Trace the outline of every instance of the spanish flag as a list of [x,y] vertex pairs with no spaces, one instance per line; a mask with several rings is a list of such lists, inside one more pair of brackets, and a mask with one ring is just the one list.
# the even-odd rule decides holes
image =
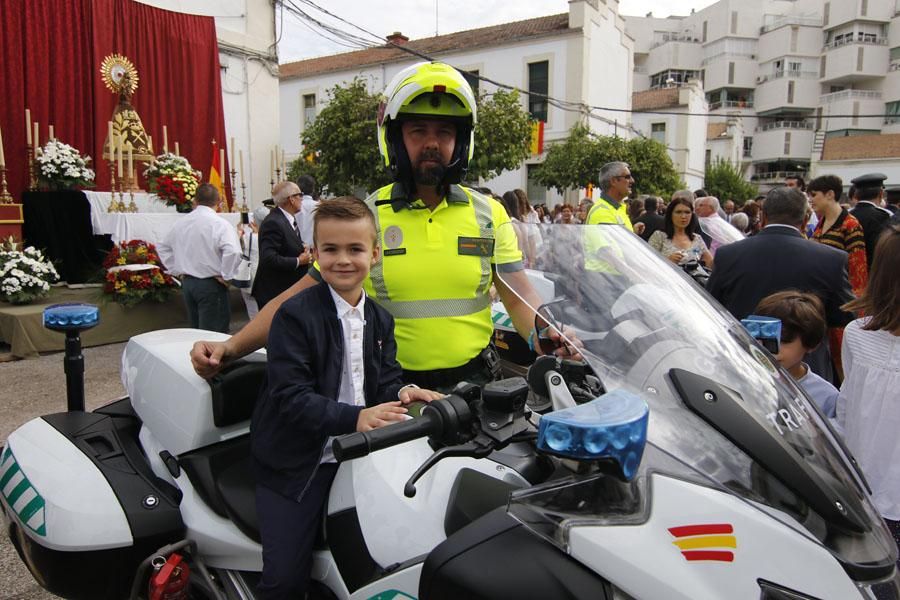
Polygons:
[[208,181],[211,184],[219,191],[220,198],[222,202],[227,202],[222,178],[220,174],[225,166],[220,164],[220,158],[224,152],[218,151],[216,141],[212,140],[212,158]]
[[530,150],[532,155],[539,155],[543,152],[544,140],[544,130],[545,122],[541,121],[534,121],[532,124]]

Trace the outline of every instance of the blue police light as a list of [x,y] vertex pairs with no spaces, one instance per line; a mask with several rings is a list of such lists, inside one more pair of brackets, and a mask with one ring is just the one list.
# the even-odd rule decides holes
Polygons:
[[624,390],[614,390],[590,402],[571,408],[553,412],[542,416],[539,427],[537,446],[539,450],[562,457],[583,461],[610,459],[619,466],[626,481],[633,478],[640,463],[646,441],[649,416],[648,404],[640,397]]
[[58,331],[75,330],[84,330],[96,326],[99,322],[99,308],[95,305],[80,303],[53,304],[43,310],[43,324],[45,328]]
[[754,315],[750,315],[740,321],[751,336],[757,339],[768,339],[781,340],[782,322],[776,318]]

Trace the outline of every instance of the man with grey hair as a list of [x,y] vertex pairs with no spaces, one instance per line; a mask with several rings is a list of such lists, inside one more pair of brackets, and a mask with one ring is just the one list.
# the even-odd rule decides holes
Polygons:
[[[848,254],[821,244],[810,243],[801,233],[807,209],[806,196],[797,189],[778,187],[767,194],[762,214],[763,229],[757,235],[720,248],[715,260],[715,267],[707,285],[708,292],[737,318],[741,319],[752,313],[760,300],[773,293],[790,289],[814,293],[824,302],[828,327],[842,327],[852,320],[853,315],[842,310],[841,306],[854,298],[848,276]],[[830,361],[825,359],[823,344],[822,356],[807,361],[814,372],[827,380],[831,380]]]
[[302,278],[306,273],[311,260],[310,248],[312,240],[302,240],[297,219],[302,203],[302,193],[297,184],[289,181],[277,183],[272,192],[276,206],[259,226],[259,264],[253,284],[252,294],[256,299],[260,310],[268,302]]
[[604,223],[621,225],[639,235],[644,231],[644,223],[633,225],[628,215],[625,201],[631,193],[634,180],[627,162],[615,161],[604,164],[599,171],[599,186],[602,194],[588,213],[586,224],[591,225]]

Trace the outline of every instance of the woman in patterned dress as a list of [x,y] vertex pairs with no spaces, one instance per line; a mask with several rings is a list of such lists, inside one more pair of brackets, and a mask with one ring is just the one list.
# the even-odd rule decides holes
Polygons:
[[[868,281],[865,240],[862,228],[857,219],[838,203],[843,191],[842,179],[834,175],[825,175],[813,179],[806,187],[812,201],[813,209],[820,218],[813,233],[812,240],[843,251],[848,254],[848,275],[854,295],[859,297],[865,289]],[[830,328],[829,333],[829,344],[838,377],[843,380],[843,372],[840,352],[844,328]]]

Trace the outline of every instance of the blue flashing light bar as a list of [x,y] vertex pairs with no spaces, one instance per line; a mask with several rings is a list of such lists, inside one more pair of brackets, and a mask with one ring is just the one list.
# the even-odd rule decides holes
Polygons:
[[766,339],[781,340],[782,324],[779,319],[770,317],[754,315],[750,315],[740,321],[751,336],[757,339]]
[[540,421],[537,446],[540,451],[566,458],[582,461],[592,461],[602,459],[610,459],[619,466],[625,479],[632,480],[640,463],[646,442],[649,417],[649,407],[641,397],[624,390],[614,390],[590,402],[571,408],[553,412],[543,416]]
[[84,330],[96,326],[99,322],[99,308],[94,305],[82,303],[66,303],[48,306],[43,312],[43,324],[45,328],[58,331],[75,330]]

